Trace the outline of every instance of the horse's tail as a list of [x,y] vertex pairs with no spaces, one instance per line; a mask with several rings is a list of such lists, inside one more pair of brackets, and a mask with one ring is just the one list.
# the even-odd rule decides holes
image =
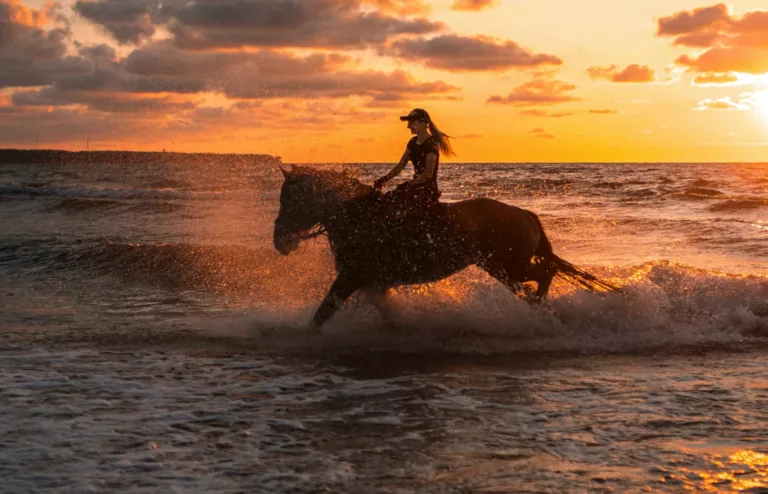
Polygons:
[[550,242],[537,215],[533,214],[532,215],[540,230],[540,241],[534,255],[549,271],[562,276],[569,282],[593,292],[619,291],[620,288],[608,282],[604,281],[559,257],[554,253]]

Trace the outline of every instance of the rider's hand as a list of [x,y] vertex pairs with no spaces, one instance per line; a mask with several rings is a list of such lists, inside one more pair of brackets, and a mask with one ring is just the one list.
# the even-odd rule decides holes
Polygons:
[[380,179],[375,180],[373,186],[375,190],[380,190],[386,182],[387,181],[383,178],[378,178]]

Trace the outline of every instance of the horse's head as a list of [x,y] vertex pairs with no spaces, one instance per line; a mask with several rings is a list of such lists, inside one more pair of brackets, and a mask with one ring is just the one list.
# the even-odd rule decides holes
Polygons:
[[373,190],[345,173],[318,170],[304,167],[294,167],[291,172],[281,168],[285,179],[281,189],[279,214],[275,221],[274,238],[274,246],[281,254],[286,255],[296,249],[300,241],[313,236],[311,232],[314,228],[323,223],[324,218],[333,213],[341,201],[354,198]]

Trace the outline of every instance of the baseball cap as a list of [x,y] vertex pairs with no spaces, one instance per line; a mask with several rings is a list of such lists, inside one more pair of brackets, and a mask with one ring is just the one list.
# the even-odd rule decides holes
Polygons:
[[428,113],[424,109],[416,108],[411,111],[408,115],[399,117],[401,121],[422,121],[427,122],[429,119]]

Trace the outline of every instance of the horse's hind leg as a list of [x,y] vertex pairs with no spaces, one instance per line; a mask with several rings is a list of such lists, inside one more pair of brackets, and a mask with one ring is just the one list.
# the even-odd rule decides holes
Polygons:
[[388,323],[392,321],[392,308],[389,302],[389,288],[376,286],[365,288],[363,291],[364,301],[376,308],[384,321]]
[[540,301],[546,297],[553,279],[557,273],[557,269],[551,269],[547,261],[542,260],[538,262],[531,263],[529,268],[525,274],[524,281],[535,281],[537,284],[537,289],[534,295],[536,301]]
[[485,262],[478,265],[490,275],[505,285],[515,294],[523,298],[529,298],[522,283],[523,277],[523,271],[519,266],[523,263],[509,262],[502,263],[490,262]]

